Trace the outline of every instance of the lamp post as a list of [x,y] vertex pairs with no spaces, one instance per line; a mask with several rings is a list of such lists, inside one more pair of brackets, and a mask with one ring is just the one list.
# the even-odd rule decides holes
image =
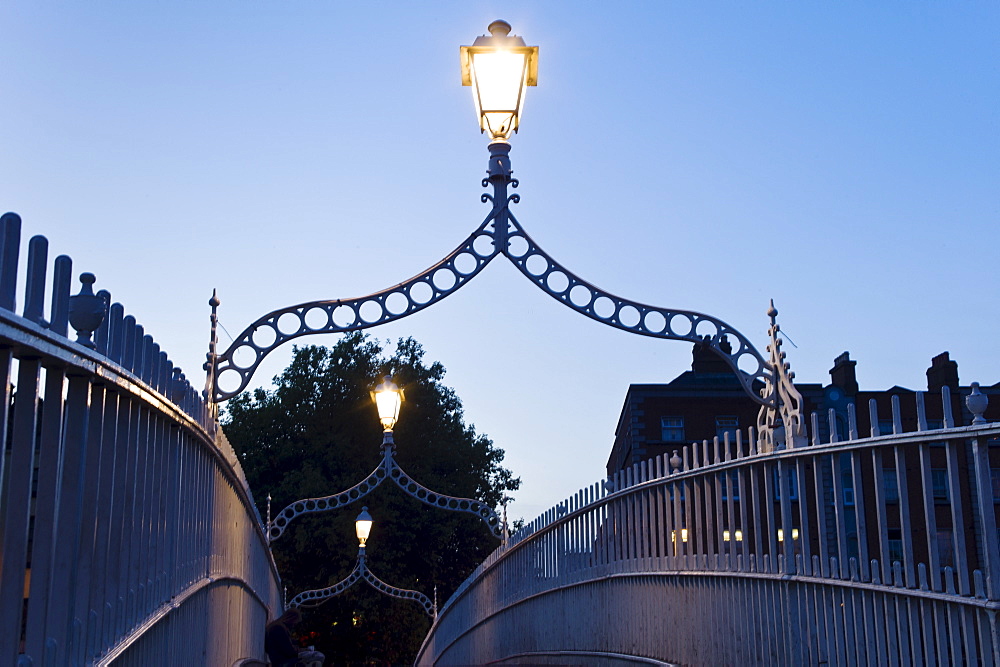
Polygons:
[[[480,194],[481,201],[492,206],[484,221],[452,253],[420,274],[381,291],[350,299],[328,299],[297,304],[267,313],[245,328],[222,354],[218,354],[216,328],[219,299],[213,294],[206,388],[210,409],[245,390],[265,356],[282,345],[304,335],[358,331],[401,319],[437,303],[471,281],[494,259],[502,254],[533,284],[563,305],[590,319],[632,334],[700,344],[712,349],[732,370],[748,396],[761,405],[757,423],[758,453],[806,445],[802,399],[783,351],[773,303],[767,312],[770,319],[768,357],[761,354],[744,334],[718,318],[698,312],[648,305],[611,294],[580,278],[545,252],[528,234],[509,209],[520,197],[507,191],[519,185],[512,176],[509,139],[520,126],[526,89],[537,84],[538,47],[528,47],[522,38],[510,34],[510,24],[494,20],[486,34],[460,49],[463,84],[472,87],[479,129],[489,135],[489,167],[481,185],[493,192]],[[445,497],[415,483],[394,463],[392,430],[399,412],[399,401],[380,418],[383,425],[383,461],[364,481],[340,494],[298,501],[283,509],[267,527],[269,541],[279,537],[290,520],[302,514],[339,508],[369,493],[388,477],[417,500],[445,509],[474,513],[487,523],[494,535],[502,539],[502,522],[493,510],[477,500]]]
[[362,481],[350,488],[324,497],[301,499],[290,504],[268,521],[266,531],[269,543],[281,536],[291,521],[304,514],[334,510],[353,503],[370,493],[388,478],[410,496],[426,504],[446,510],[473,514],[483,521],[497,539],[504,540],[506,533],[505,523],[490,506],[477,499],[454,497],[439,493],[419,484],[400,467],[394,458],[395,444],[393,438],[393,429],[398,420],[404,393],[393,381],[389,375],[370,393],[378,412],[379,421],[383,428],[382,459],[377,467]]
[[366,545],[374,521],[365,506],[355,521],[356,535],[359,541],[358,555],[354,569],[347,577],[329,587],[304,591],[298,594],[288,603],[288,607],[315,607],[330,599],[343,593],[359,581],[363,581],[379,592],[388,596],[415,602],[421,606],[431,619],[435,619],[437,614],[436,600],[433,601],[419,591],[394,587],[384,582],[374,575],[367,566],[366,555]]

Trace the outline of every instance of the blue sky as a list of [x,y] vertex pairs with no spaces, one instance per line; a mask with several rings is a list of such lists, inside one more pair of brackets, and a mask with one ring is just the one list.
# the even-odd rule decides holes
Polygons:
[[[1000,208],[1000,5],[994,2],[632,2],[145,2],[8,0],[0,6],[0,207],[23,215],[25,235],[48,235],[53,254],[68,253],[143,324],[190,376],[199,376],[208,336],[208,297],[219,289],[221,322],[232,335],[269,310],[300,302],[361,296],[395,284],[434,264],[466,238],[488,212],[478,197],[487,162],[486,139],[479,134],[469,90],[460,85],[458,51],[499,17],[539,50],[539,86],[531,90],[511,154],[522,200],[514,213],[538,243],[569,269],[606,290],[640,302],[710,313],[743,331],[763,351],[770,297],[790,339],[789,360],[800,381],[826,382],[834,356],[850,349],[862,388],[924,387],[929,358],[948,349],[964,381],[1000,382],[997,226]],[[602,475],[628,383],[668,381],[690,366],[690,346],[629,335],[575,315],[537,290],[500,257],[472,283],[431,309],[372,332],[382,339],[413,335],[445,366],[473,424],[508,452],[507,463],[525,482],[511,513],[529,518]],[[288,362],[290,349],[273,353],[254,380],[265,385]],[[419,443],[400,443],[400,458],[419,454]]]

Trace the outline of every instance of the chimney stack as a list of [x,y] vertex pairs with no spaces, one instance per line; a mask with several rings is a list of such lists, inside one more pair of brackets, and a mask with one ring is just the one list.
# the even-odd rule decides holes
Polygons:
[[834,367],[829,371],[831,378],[831,383],[843,390],[846,396],[856,396],[859,390],[857,381],[855,368],[857,362],[849,358],[849,352],[846,351],[834,359]]
[[953,392],[957,392],[959,388],[959,379],[957,362],[950,359],[949,352],[946,351],[932,358],[931,362],[931,366],[926,372],[929,392],[940,392],[943,386],[948,386]]

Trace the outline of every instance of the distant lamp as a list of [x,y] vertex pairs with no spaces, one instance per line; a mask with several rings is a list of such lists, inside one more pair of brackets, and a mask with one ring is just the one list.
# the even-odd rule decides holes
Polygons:
[[371,516],[366,505],[356,519],[356,534],[359,541],[359,547],[364,548],[370,533],[373,521]]
[[506,142],[512,133],[517,130],[523,107],[526,86],[537,86],[537,69],[538,47],[527,47],[522,37],[509,35],[511,27],[506,21],[498,20],[487,26],[491,36],[478,36],[473,45],[460,47],[463,86],[472,86],[477,114],[482,132],[488,132],[493,142]]
[[383,381],[371,393],[372,398],[376,405],[380,421],[385,432],[391,431],[398,420],[400,406],[403,399],[403,391],[393,382],[390,375],[385,375]]

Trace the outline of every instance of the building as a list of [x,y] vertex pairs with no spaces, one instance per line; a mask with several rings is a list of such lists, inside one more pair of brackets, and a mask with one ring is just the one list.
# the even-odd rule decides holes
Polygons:
[[[666,384],[634,384],[629,387],[615,433],[615,440],[607,464],[608,475],[682,447],[693,442],[710,441],[717,435],[721,441],[727,432],[734,443],[738,429],[747,440],[748,428],[756,425],[759,406],[746,394],[730,367],[707,345],[695,343],[691,368]],[[835,359],[828,384],[795,383],[802,396],[805,416],[815,412],[825,418],[818,420],[820,442],[828,442],[830,437],[828,416],[832,410],[839,440],[848,439],[848,406],[853,404],[857,419],[858,438],[872,435],[869,402],[874,399],[877,406],[879,434],[893,433],[891,405],[894,395],[899,399],[902,431],[917,431],[916,391],[897,386],[881,391],[861,391],[856,380],[856,362],[845,352]],[[944,385],[950,388],[953,419],[956,426],[971,424],[972,417],[963,399],[970,391],[968,386],[960,386],[957,363],[944,352],[932,359],[926,373],[928,382],[924,400],[929,428],[940,428],[944,421],[941,393]],[[988,421],[1000,421],[1000,400],[994,398],[985,415]],[[1000,395],[1000,382],[990,387],[982,387],[982,393]]]

